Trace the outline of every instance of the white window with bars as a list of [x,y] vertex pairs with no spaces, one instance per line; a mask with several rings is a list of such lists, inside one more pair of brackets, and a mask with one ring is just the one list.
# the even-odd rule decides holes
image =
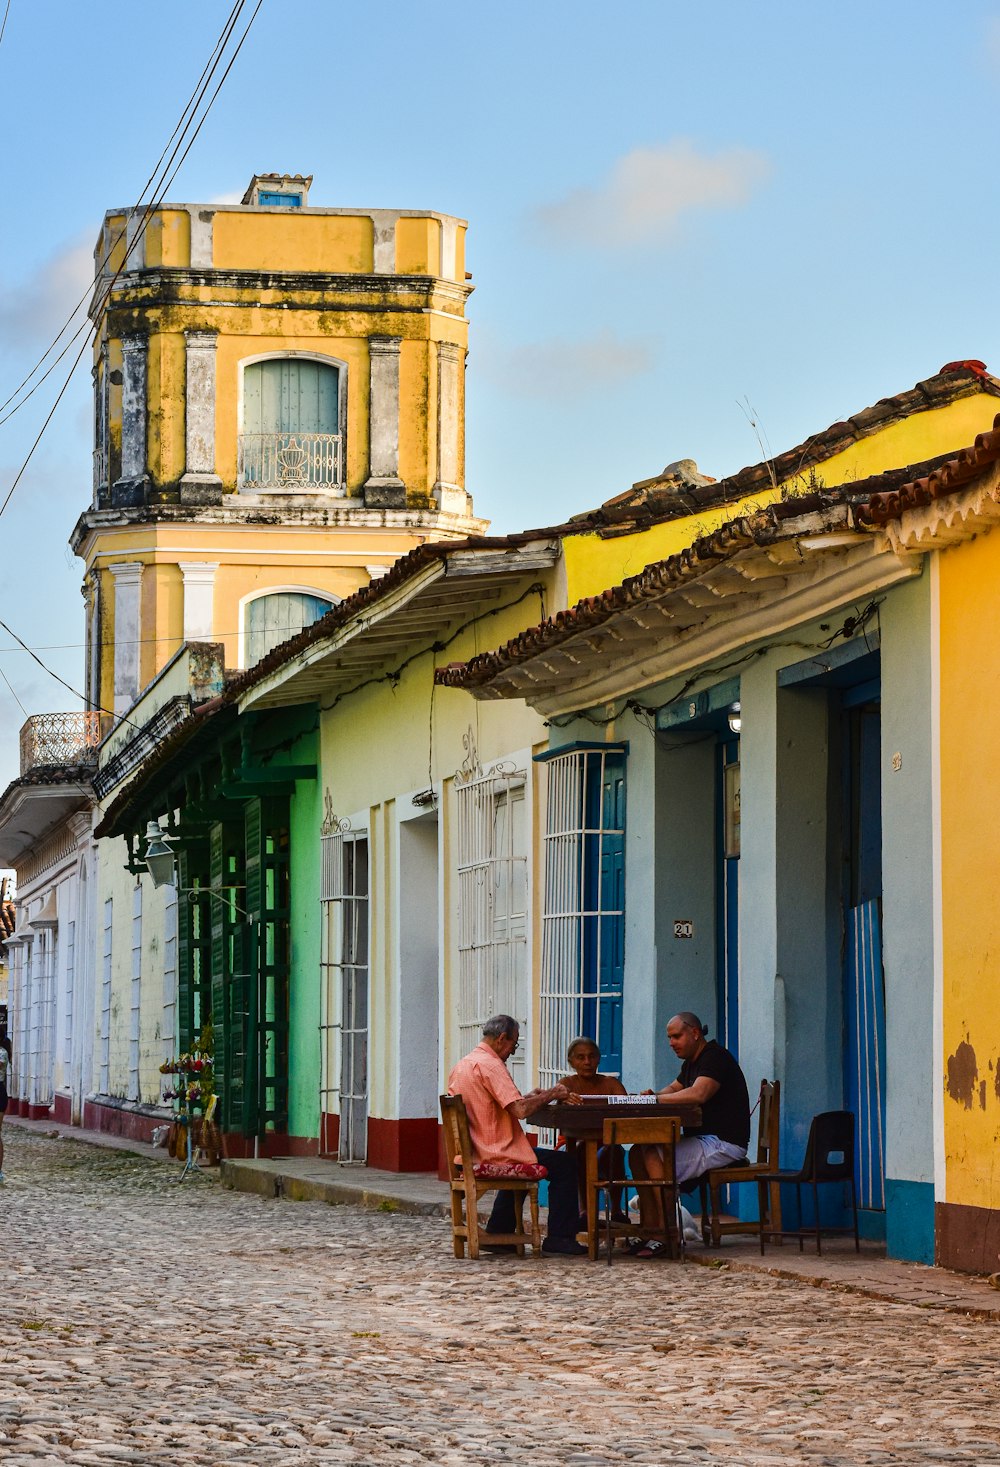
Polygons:
[[128,1082],[127,1098],[137,1102],[140,1098],[140,1061],[142,974],[142,886],[138,880],[133,890],[131,932],[131,962]]
[[161,1027],[161,1047],[164,1060],[169,1060],[175,1055],[176,1047],[178,971],[177,960],[178,903],[176,888],[169,888],[169,894],[164,910],[163,1009]]
[[547,760],[547,809],[544,842],[545,867],[542,936],[539,1084],[550,1087],[566,1072],[568,1045],[583,1032],[598,1041],[609,1071],[617,1070],[616,1051],[620,1054],[621,968],[624,914],[623,852],[624,826],[623,800],[615,782],[623,782],[623,750],[609,745],[608,749],[574,749]]
[[32,945],[29,973],[29,1002],[30,1024],[29,1044],[30,1066],[28,1093],[30,1103],[43,1107],[51,1104],[53,1097],[53,1071],[55,1015],[55,975],[57,939],[55,930],[47,927],[40,931]]
[[102,946],[101,996],[99,1041],[99,1085],[101,1094],[106,1095],[110,1092],[110,1048],[112,989],[112,945],[113,899],[109,898],[104,904]]
[[[529,815],[525,794],[525,772],[498,767],[455,785],[457,831],[459,999],[458,1029],[460,1057],[480,1042],[484,1020],[495,1014],[508,1013],[526,1030],[530,1011],[528,964],[528,875]],[[508,1063],[516,1085],[526,1090],[527,1047],[521,1048]]]
[[367,1154],[369,1003],[369,845],[366,831],[335,830],[321,838],[321,1006],[320,1153],[335,1153],[341,1162],[365,1162]]
[[75,993],[75,967],[76,923],[73,919],[67,923],[66,938],[65,999],[62,1044],[63,1078],[66,1084],[71,1073],[73,1028]]

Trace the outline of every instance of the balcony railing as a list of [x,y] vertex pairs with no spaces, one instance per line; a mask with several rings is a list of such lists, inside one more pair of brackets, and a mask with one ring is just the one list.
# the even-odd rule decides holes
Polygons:
[[101,740],[100,715],[97,711],[54,713],[31,716],[20,730],[20,771],[22,776],[38,766],[60,766],[96,763],[96,750]]
[[275,491],[303,491],[318,490],[335,493],[343,493],[342,440],[340,434],[298,433],[243,434],[239,438],[238,468],[241,488]]

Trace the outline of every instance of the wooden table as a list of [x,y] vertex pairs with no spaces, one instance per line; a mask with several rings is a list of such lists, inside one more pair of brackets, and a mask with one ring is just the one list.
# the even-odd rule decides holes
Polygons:
[[699,1126],[702,1114],[701,1107],[670,1102],[642,1103],[604,1103],[589,1100],[577,1105],[557,1101],[535,1111],[526,1117],[527,1124],[540,1129],[553,1128],[562,1133],[570,1144],[585,1145],[587,1228],[588,1253],[592,1261],[598,1257],[598,1234],[597,1217],[591,1206],[591,1201],[596,1195],[593,1189],[598,1177],[598,1151],[603,1139],[604,1120],[611,1118],[642,1117],[648,1118],[679,1117],[685,1125]]

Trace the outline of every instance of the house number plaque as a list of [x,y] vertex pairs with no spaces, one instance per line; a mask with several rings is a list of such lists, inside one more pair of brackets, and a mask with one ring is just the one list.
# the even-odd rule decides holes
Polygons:
[[690,919],[680,919],[673,922],[673,931],[675,939],[693,939],[693,921]]

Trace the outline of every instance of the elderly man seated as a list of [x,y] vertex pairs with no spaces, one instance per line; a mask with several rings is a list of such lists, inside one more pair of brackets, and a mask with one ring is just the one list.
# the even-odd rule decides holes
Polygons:
[[[562,1084],[521,1095],[507,1069],[506,1062],[519,1046],[519,1025],[509,1015],[495,1015],[484,1023],[482,1042],[455,1066],[448,1080],[449,1094],[462,1096],[467,1111],[472,1149],[477,1162],[508,1164],[514,1167],[539,1163],[548,1170],[548,1226],[542,1252],[576,1256],[586,1254],[587,1249],[576,1241],[577,1217],[577,1183],[575,1162],[564,1153],[548,1148],[532,1148],[520,1124],[521,1118],[553,1100],[580,1103]],[[486,1232],[513,1233],[515,1224],[513,1193],[498,1192]],[[513,1245],[484,1244],[491,1251],[515,1252]]]
[[[668,1043],[681,1064],[680,1076],[656,1094],[659,1100],[702,1108],[701,1125],[686,1125],[676,1151],[676,1180],[680,1191],[704,1172],[745,1158],[750,1132],[750,1102],[745,1078],[735,1057],[715,1040],[708,1040],[703,1026],[696,1015],[686,1010],[674,1016],[667,1026]],[[655,1179],[664,1177],[664,1162],[661,1147],[633,1146],[629,1161],[634,1176]],[[641,1188],[640,1192],[640,1223],[652,1229],[662,1229],[662,1210],[656,1189]],[[641,1246],[635,1256],[652,1259],[664,1253],[665,1245],[656,1239]]]

